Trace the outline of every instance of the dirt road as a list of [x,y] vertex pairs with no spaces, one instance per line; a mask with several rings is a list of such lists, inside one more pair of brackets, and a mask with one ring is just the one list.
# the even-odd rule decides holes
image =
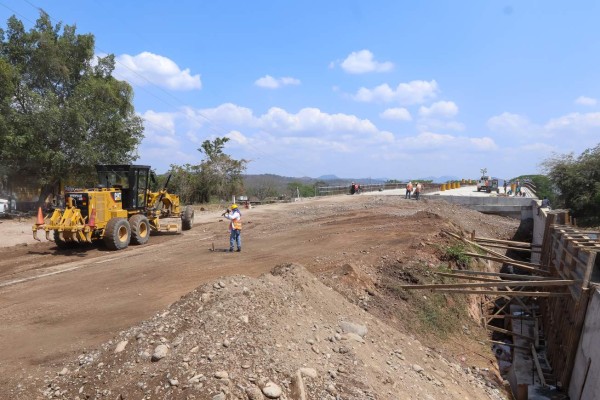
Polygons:
[[[323,272],[347,262],[372,263],[387,251],[412,253],[416,245],[440,233],[441,221],[418,211],[447,208],[428,201],[418,202],[390,196],[337,196],[293,203],[263,206],[243,211],[243,253],[224,252],[228,245],[227,221],[219,217],[219,212],[197,212],[194,228],[181,235],[152,237],[148,245],[136,246],[117,252],[91,247],[66,252],[60,251],[50,242],[0,248],[0,387],[13,386],[23,380],[41,380],[45,374],[56,374],[54,368],[66,359],[109,339],[117,332],[150,317],[201,284],[221,276],[237,274],[257,276],[282,263],[297,262],[314,272]],[[488,225],[508,233],[516,227],[516,221],[499,219],[500,223],[489,223],[489,216],[482,216]],[[454,213],[449,218],[460,219],[460,214]],[[24,229],[30,229],[27,222]]]

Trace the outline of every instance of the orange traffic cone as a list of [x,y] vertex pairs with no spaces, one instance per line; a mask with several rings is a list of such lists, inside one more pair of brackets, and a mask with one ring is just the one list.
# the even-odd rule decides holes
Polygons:
[[95,225],[96,211],[94,207],[93,206],[90,215],[88,224],[90,227],[94,227]]
[[41,207],[39,207],[38,210],[36,225],[43,225],[44,223],[44,219]]

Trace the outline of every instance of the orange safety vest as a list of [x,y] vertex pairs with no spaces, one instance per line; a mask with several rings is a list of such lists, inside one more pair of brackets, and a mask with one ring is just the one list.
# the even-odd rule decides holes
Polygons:
[[239,218],[231,220],[231,229],[240,230],[242,229],[241,216],[241,215],[238,211]]

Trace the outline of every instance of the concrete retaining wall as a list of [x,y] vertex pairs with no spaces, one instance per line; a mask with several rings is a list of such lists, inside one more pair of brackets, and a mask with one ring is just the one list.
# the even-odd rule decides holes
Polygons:
[[600,375],[600,317],[600,291],[596,289],[592,289],[590,302],[588,307],[580,341],[577,351],[575,362],[569,387],[569,397],[573,400],[592,400],[597,399],[600,394],[600,381],[598,378]]
[[486,197],[474,196],[458,196],[434,194],[430,195],[425,194],[422,197],[433,200],[442,200],[452,204],[457,204],[484,213],[504,215],[523,220],[533,217],[532,207],[537,206],[537,202],[535,199],[523,197],[515,197],[493,196]]

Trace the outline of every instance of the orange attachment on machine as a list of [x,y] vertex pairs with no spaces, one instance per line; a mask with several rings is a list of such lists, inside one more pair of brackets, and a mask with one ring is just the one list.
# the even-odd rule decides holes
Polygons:
[[92,207],[92,208],[89,219],[88,224],[88,226],[93,227],[95,226],[96,211],[95,207]]
[[41,206],[40,208],[39,206],[37,216],[36,225],[43,225],[44,223],[44,219]]

